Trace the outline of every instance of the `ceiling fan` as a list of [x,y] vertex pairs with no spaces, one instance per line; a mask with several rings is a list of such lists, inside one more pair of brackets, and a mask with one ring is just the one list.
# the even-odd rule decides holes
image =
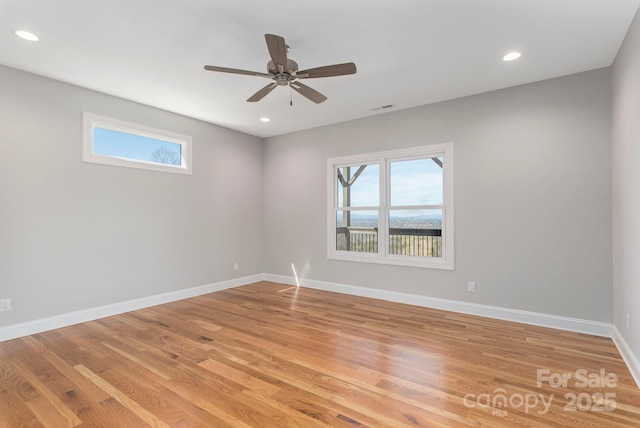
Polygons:
[[248,98],[246,102],[258,102],[278,86],[288,86],[310,100],[316,103],[322,103],[328,98],[314,89],[299,82],[300,79],[328,77],[356,74],[356,66],[352,62],[319,67],[299,71],[297,62],[287,58],[288,47],[283,37],[265,33],[266,44],[271,58],[267,65],[267,73],[206,65],[204,70],[256,76],[272,79],[273,81]]

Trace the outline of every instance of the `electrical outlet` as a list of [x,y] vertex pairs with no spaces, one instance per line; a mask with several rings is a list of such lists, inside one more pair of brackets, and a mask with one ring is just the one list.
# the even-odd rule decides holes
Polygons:
[[237,262],[236,261],[233,265],[233,269],[237,271],[238,269],[239,271],[239,263]]
[[475,293],[476,291],[476,283],[472,281],[469,281],[467,285],[467,291],[470,292]]
[[629,330],[630,330],[630,316],[627,312],[626,317],[626,329]]
[[10,311],[11,309],[11,299],[4,299],[0,300],[0,312]]

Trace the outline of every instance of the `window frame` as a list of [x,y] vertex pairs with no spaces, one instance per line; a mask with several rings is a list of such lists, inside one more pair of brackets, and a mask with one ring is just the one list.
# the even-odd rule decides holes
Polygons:
[[[150,127],[83,111],[83,158],[84,162],[165,172],[192,175],[192,137],[165,130]],[[180,145],[181,159],[180,165],[174,165],[123,157],[97,154],[94,151],[94,128],[99,128],[137,136],[149,138]]]
[[[327,159],[327,259],[437,269],[454,270],[454,209],[453,166],[453,143],[443,143],[409,148],[337,157]],[[430,158],[443,156],[443,198],[442,205],[418,205],[408,207],[412,209],[442,208],[442,257],[430,257],[390,254],[388,246],[389,236],[389,214],[392,209],[404,208],[404,206],[396,207],[391,206],[390,163],[397,161]],[[336,216],[339,211],[345,211],[345,207],[338,206],[338,186],[337,169],[346,166],[363,165],[366,164],[380,164],[379,206],[374,208],[378,210],[378,253],[372,253],[336,250]],[[350,211],[367,209],[371,211],[371,207],[350,207]]]

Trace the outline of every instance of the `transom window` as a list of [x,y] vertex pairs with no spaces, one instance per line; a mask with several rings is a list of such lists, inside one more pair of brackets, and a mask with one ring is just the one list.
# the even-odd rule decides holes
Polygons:
[[453,145],[444,144],[354,156],[328,159],[328,257],[334,259],[446,269],[453,269]]
[[88,113],[84,113],[83,161],[89,162],[185,174],[191,174],[191,137],[127,122]]

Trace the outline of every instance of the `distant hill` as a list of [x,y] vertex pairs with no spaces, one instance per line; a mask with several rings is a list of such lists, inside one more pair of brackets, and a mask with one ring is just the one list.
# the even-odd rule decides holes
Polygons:
[[[420,215],[418,216],[392,216],[390,219],[390,227],[397,228],[414,228],[437,229],[441,229],[442,225],[442,220],[441,215]],[[378,227],[378,220],[377,216],[357,213],[358,212],[351,212],[351,226],[356,227]],[[338,226],[342,223],[342,214],[338,212],[337,219]]]

